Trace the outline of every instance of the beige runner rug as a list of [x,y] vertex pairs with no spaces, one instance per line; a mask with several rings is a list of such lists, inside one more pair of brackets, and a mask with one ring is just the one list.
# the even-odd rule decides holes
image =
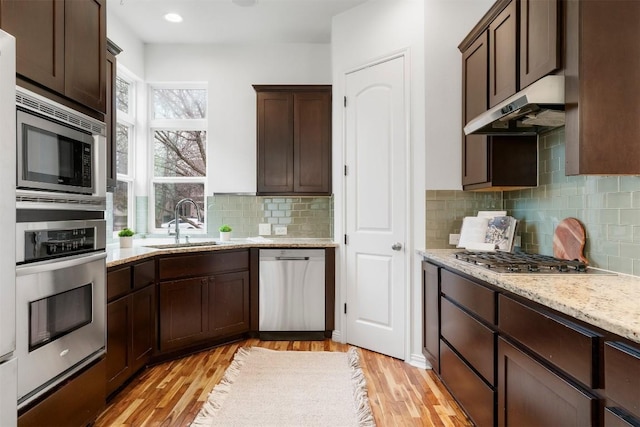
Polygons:
[[279,351],[255,347],[239,349],[221,381],[212,391],[192,426],[276,426],[280,427],[289,426],[305,427],[318,426],[357,426],[364,427],[375,426],[367,395],[365,378],[360,367],[357,349],[351,348],[347,353],[335,352]]

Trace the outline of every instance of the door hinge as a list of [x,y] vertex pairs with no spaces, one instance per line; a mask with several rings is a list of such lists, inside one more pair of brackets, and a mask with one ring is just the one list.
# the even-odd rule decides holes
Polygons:
[[348,166],[346,165],[344,165],[344,176],[347,176],[348,174]]
[[347,305],[348,304],[344,303],[344,314],[347,314]]
[[343,99],[344,99],[344,107],[348,106],[347,105],[347,98],[345,95]]
[[347,245],[348,243],[348,237],[346,233],[344,236],[344,244]]

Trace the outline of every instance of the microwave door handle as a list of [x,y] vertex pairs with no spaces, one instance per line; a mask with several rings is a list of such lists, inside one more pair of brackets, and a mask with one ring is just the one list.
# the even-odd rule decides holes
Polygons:
[[29,265],[17,266],[16,269],[16,276],[23,276],[62,269],[65,268],[73,267],[102,259],[106,259],[107,256],[106,251],[89,255],[84,255],[77,257],[70,257],[67,259],[57,259],[40,262]]

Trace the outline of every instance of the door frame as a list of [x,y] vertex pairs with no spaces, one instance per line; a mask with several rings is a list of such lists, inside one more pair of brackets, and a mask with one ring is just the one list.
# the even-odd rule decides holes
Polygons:
[[341,196],[341,223],[340,234],[334,236],[334,240],[343,248],[339,256],[339,270],[340,284],[339,295],[336,295],[337,311],[340,315],[339,321],[340,331],[334,332],[333,339],[346,344],[348,335],[347,324],[347,317],[344,311],[344,306],[347,302],[347,261],[344,234],[346,233],[347,199],[346,182],[343,170],[346,162],[346,111],[343,105],[343,100],[346,95],[347,75],[397,58],[403,58],[404,72],[404,98],[405,116],[404,120],[405,134],[405,167],[404,182],[407,190],[405,200],[405,231],[404,250],[405,254],[404,269],[405,274],[404,295],[404,307],[405,311],[404,328],[404,360],[408,362],[411,358],[412,316],[411,306],[412,284],[414,280],[414,272],[412,266],[414,245],[413,238],[413,171],[411,135],[411,115],[410,80],[411,74],[410,51],[406,48],[376,58],[358,66],[345,70],[342,75],[342,95],[333,99],[340,103],[342,124],[341,133],[341,145],[340,150],[342,163],[333,167],[339,169]]

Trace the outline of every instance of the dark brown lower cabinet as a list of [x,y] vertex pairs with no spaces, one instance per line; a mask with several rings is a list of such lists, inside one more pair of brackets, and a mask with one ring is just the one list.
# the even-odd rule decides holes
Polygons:
[[155,286],[151,285],[120,298],[107,304],[107,396],[112,393],[134,374],[148,363],[152,354],[154,347],[155,317]]
[[434,372],[439,373],[439,356],[440,352],[439,347],[439,339],[440,331],[439,324],[440,320],[439,305],[440,297],[439,268],[432,264],[426,262],[422,262],[423,286],[423,353],[431,365]]
[[105,407],[105,359],[103,358],[64,382],[51,394],[24,412],[19,414],[18,427],[81,427],[92,424]]
[[614,426],[640,426],[640,347],[631,345],[618,341],[607,341],[604,346],[604,367],[606,383],[607,407],[605,413],[605,427]]
[[442,341],[440,345],[440,363],[441,377],[444,383],[477,427],[491,427],[495,425],[494,421],[495,405],[495,391],[472,370],[451,348],[446,342]]
[[497,333],[471,316],[446,298],[441,298],[441,335],[490,385],[495,386],[495,360],[494,351]]
[[506,341],[500,337],[498,344],[498,427],[541,426],[586,427],[597,425],[598,397],[583,389],[557,373]]
[[212,337],[222,336],[245,332],[249,329],[250,316],[249,307],[249,274],[247,270],[242,272],[230,273],[216,275],[209,280],[209,302],[208,306],[209,312],[209,332]]
[[107,349],[108,353],[107,362],[107,395],[112,393],[132,375],[132,367],[130,363],[130,336],[129,332],[131,320],[131,306],[129,296],[125,296],[115,301],[107,304]]
[[247,332],[250,327],[249,294],[249,271],[241,271],[160,283],[160,313],[159,317],[160,337],[160,352],[166,352],[203,344],[212,339]]
[[207,322],[207,307],[208,277],[200,277],[199,278],[187,279],[161,283],[159,295],[160,302],[159,306],[160,350],[165,351],[185,347],[199,342],[206,338]]
[[606,407],[604,415],[604,427],[640,427],[640,419],[636,418],[622,409],[615,407]]
[[155,328],[156,318],[156,290],[154,284],[138,291],[134,292],[130,295],[132,310],[131,338],[132,342],[132,367],[134,372],[145,366],[149,361],[154,349]]

